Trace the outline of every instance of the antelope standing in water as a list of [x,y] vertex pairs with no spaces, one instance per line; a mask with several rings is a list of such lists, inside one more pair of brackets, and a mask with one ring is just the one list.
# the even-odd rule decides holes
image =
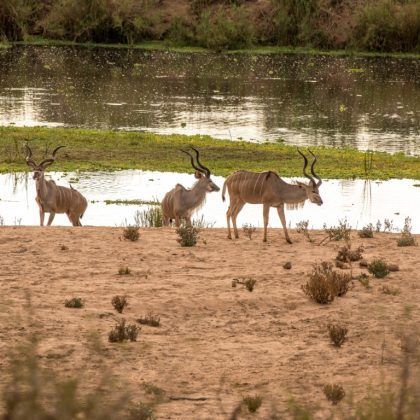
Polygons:
[[37,195],[35,199],[39,207],[40,215],[40,225],[43,226],[45,213],[50,213],[47,225],[50,226],[54,219],[56,213],[66,213],[73,226],[81,226],[80,217],[81,219],[87,207],[87,201],[83,195],[71,187],[69,188],[57,186],[53,180],[46,180],[44,174],[46,167],[54,163],[57,151],[66,146],[58,146],[53,152],[51,158],[45,159],[38,165],[32,158],[32,150],[26,145],[27,154],[26,159],[28,166],[30,166],[34,173],[33,178],[36,182],[36,189]]
[[232,221],[234,230],[235,238],[239,238],[236,222],[238,214],[246,203],[257,204],[263,204],[264,232],[263,242],[267,242],[267,229],[270,207],[276,207],[282,224],[287,243],[292,243],[287,230],[284,209],[284,205],[292,208],[296,208],[303,205],[305,201],[309,199],[313,203],[322,206],[323,202],[319,194],[319,188],[322,182],[321,178],[313,171],[317,160],[316,156],[309,150],[314,159],[311,165],[311,172],[312,176],[306,172],[308,161],[305,155],[298,149],[299,154],[304,158],[303,174],[310,180],[309,184],[298,182],[295,184],[290,184],[281,179],[277,173],[270,171],[257,173],[246,171],[239,171],[234,173],[227,178],[223,186],[222,195],[223,202],[225,200],[225,192],[227,187],[229,193],[230,203],[227,213],[228,238],[231,239],[230,218]]
[[196,155],[196,165],[193,157],[188,151],[180,150],[190,157],[192,166],[195,170],[195,177],[197,181],[191,189],[184,188],[181,184],[177,184],[174,188],[165,195],[162,201],[163,225],[168,226],[174,218],[177,228],[180,224],[180,220],[185,219],[187,225],[191,225],[191,216],[204,202],[207,193],[221,190],[210,178],[211,173],[209,169],[201,164],[199,160],[199,153],[197,149],[191,147],[194,151]]

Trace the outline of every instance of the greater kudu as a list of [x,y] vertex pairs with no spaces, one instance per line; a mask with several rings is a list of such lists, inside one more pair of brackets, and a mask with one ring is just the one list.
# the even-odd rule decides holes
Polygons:
[[190,148],[195,151],[197,166],[194,162],[194,158],[188,151],[180,150],[190,157],[192,166],[195,170],[195,177],[197,181],[190,190],[185,188],[179,183],[174,188],[165,195],[162,202],[163,225],[168,226],[174,218],[177,228],[180,224],[180,220],[185,219],[187,225],[191,225],[191,217],[194,211],[203,205],[207,193],[221,190],[210,178],[211,173],[209,169],[201,164],[199,157],[199,151],[193,147]]
[[311,165],[311,172],[313,176],[309,175],[306,171],[308,161],[305,155],[298,149],[299,154],[303,157],[304,161],[303,173],[310,181],[308,185],[301,182],[296,182],[296,184],[290,184],[281,179],[277,173],[270,171],[258,173],[246,171],[239,171],[234,173],[227,178],[224,184],[222,192],[222,199],[225,200],[225,192],[227,187],[229,193],[230,203],[227,213],[228,238],[231,239],[230,219],[232,219],[235,234],[235,238],[239,238],[236,222],[238,214],[246,203],[257,204],[263,204],[264,232],[263,242],[267,242],[267,228],[269,216],[269,211],[271,207],[276,207],[284,230],[286,241],[291,243],[287,230],[284,209],[285,204],[289,207],[294,208],[302,206],[307,199],[318,205],[322,205],[323,202],[319,194],[319,188],[322,182],[321,178],[314,172],[314,167],[317,160],[316,156],[309,150],[314,159]]
[[36,191],[37,195],[35,199],[39,207],[40,215],[40,225],[43,226],[45,213],[50,213],[47,225],[50,226],[54,218],[56,213],[66,213],[73,226],[81,226],[80,217],[81,219],[87,207],[87,201],[83,195],[71,187],[69,188],[57,186],[53,180],[46,180],[44,174],[46,167],[50,165],[54,162],[57,151],[66,146],[59,146],[53,150],[52,158],[44,159],[40,164],[36,164],[32,157],[32,152],[29,146],[25,145],[27,151],[26,162],[30,166],[34,173],[33,178],[36,182]]

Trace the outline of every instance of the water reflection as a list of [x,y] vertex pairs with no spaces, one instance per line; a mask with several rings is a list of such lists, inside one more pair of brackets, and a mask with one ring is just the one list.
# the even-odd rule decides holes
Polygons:
[[[394,180],[383,182],[356,180],[325,180],[321,188],[321,194],[324,200],[324,205],[320,207],[307,203],[302,210],[286,211],[287,222],[293,227],[301,220],[310,220],[310,228],[321,228],[325,222],[329,225],[336,224],[339,219],[347,218],[351,226],[360,228],[368,223],[375,224],[377,220],[391,219],[396,227],[402,227],[406,216],[412,217],[413,232],[420,232],[420,188],[414,187],[415,181],[409,180]],[[78,182],[71,184],[88,198],[89,205],[82,222],[86,225],[105,226],[120,226],[126,222],[133,223],[135,211],[148,207],[133,205],[106,205],[104,200],[126,199],[161,200],[166,192],[179,182],[187,187],[193,185],[194,177],[190,174],[168,173],[147,171],[132,170],[109,173],[104,172],[70,174],[54,173],[49,174],[59,185],[67,185],[77,177]],[[0,175],[0,215],[6,224],[39,225],[39,216],[37,206],[34,200],[35,194],[35,182],[25,174],[9,175]],[[197,216],[203,215],[208,222],[214,222],[216,227],[224,227],[227,204],[222,202],[220,194],[207,194],[206,203]],[[238,227],[247,222],[262,227],[262,207],[258,205],[246,205],[238,217]],[[280,227],[277,212],[273,208],[270,217],[270,227]],[[54,225],[69,225],[66,215],[56,215]],[[212,176],[213,180],[221,187],[225,178]]]
[[0,51],[0,124],[33,125],[57,125],[136,130],[150,130],[161,133],[208,134],[216,137],[274,141],[280,137],[293,144],[325,144],[333,146],[349,146],[420,155],[420,60],[411,59],[322,57],[284,55],[280,56],[260,56],[209,54],[181,54],[132,50],[120,50],[41,47],[15,47]]

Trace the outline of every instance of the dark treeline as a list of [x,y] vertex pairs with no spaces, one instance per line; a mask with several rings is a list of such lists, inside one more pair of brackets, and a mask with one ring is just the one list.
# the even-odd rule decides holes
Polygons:
[[392,52],[420,52],[420,0],[415,0],[0,0],[0,40],[7,41],[25,40],[28,36],[36,35],[52,39],[86,42],[131,44],[151,40],[163,40],[175,46],[200,46],[216,50],[243,48],[264,45],[299,46],[327,49],[337,49],[346,48],[373,51]]

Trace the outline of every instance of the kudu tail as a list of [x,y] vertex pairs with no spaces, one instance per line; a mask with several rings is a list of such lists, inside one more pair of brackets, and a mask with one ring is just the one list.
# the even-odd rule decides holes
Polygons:
[[222,200],[224,203],[225,199],[225,194],[227,185],[227,181],[226,179],[223,185],[222,192]]

